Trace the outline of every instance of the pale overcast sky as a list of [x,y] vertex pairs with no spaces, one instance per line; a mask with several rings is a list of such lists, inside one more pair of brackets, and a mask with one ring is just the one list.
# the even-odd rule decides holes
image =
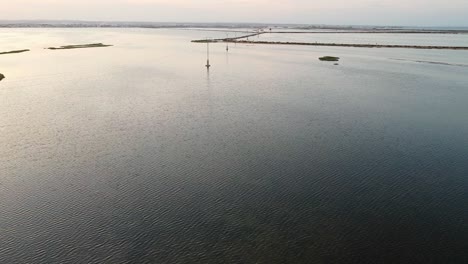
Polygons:
[[251,22],[284,23],[337,24],[397,25],[446,26],[468,26],[468,0],[301,0],[200,0],[194,1],[174,0],[30,0],[0,0],[0,20],[30,19],[47,19],[116,21],[193,22]]

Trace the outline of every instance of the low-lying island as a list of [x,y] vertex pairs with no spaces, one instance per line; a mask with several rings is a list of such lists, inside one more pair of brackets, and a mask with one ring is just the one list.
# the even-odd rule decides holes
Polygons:
[[101,43],[93,43],[91,44],[86,44],[72,45],[68,45],[57,47],[50,47],[45,49],[54,50],[59,50],[72,49],[89,48],[107,47],[113,46]]
[[16,50],[4,52],[0,52],[0,55],[10,54],[21,53],[31,51],[28,49],[24,49],[22,50]]

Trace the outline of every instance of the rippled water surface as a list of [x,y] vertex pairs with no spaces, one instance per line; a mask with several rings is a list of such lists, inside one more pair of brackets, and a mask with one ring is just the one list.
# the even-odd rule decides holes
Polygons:
[[[0,56],[0,70],[6,77],[0,84],[0,263],[467,263],[468,256],[468,51],[405,50],[246,45],[231,45],[227,54],[224,44],[211,45],[211,72],[205,70],[205,45],[190,43],[191,38],[224,37],[226,33],[178,30],[100,29],[1,29],[0,34],[0,51],[29,48],[32,52]],[[49,51],[43,47],[100,42],[116,45],[108,48]],[[317,60],[324,55],[341,56],[339,65]]]

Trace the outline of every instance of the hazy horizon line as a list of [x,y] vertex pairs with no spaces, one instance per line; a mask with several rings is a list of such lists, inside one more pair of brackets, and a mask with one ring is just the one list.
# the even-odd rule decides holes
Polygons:
[[130,20],[93,20],[71,19],[0,19],[0,22],[28,22],[32,23],[45,22],[50,22],[91,23],[149,23],[172,24],[235,24],[258,25],[296,25],[319,26],[345,26],[350,27],[354,26],[381,27],[410,27],[433,28],[453,28],[468,27],[468,25],[453,25],[449,26],[439,25],[403,25],[381,24],[337,24],[315,23],[296,23],[274,22],[257,22],[235,21],[226,22],[214,21],[197,22],[189,21],[148,21],[142,20],[138,21]]

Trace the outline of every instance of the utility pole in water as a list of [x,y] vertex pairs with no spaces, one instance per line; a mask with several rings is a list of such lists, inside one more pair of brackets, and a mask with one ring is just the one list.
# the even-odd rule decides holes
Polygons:
[[[229,42],[227,42],[226,45],[226,52],[230,51],[229,50]],[[229,34],[226,34],[227,38],[226,37],[226,41],[229,41]]]
[[205,65],[208,70],[210,67],[211,67],[209,59],[209,41],[207,37],[207,64]]

